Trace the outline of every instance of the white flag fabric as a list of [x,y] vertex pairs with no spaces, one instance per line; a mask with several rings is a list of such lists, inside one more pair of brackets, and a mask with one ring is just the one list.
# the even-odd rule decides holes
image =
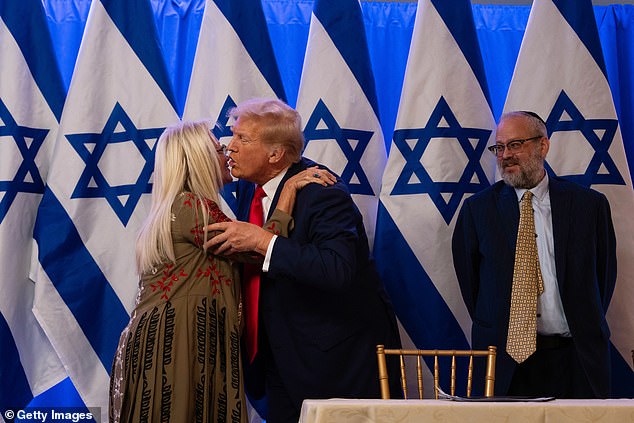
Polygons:
[[451,236],[460,205],[466,197],[489,186],[494,176],[494,158],[485,148],[490,141],[495,124],[491,109],[481,56],[469,1],[419,0],[395,129],[381,188],[375,251],[381,275],[395,307],[398,318],[418,348],[469,348],[471,320],[462,299],[452,263]]
[[504,107],[504,111],[529,110],[538,113],[545,121],[551,141],[550,151],[547,157],[547,168],[549,172],[602,192],[609,199],[617,240],[618,277],[607,316],[612,335],[611,340],[618,353],[612,354],[613,376],[613,395],[634,396],[634,375],[632,371],[631,352],[634,336],[634,225],[631,215],[634,205],[634,195],[620,130],[609,85],[591,1],[534,0],[512,80]]
[[[261,3],[244,0],[206,0],[203,18],[183,118],[197,120],[207,119],[214,125],[213,134],[226,146],[232,134],[228,120],[227,112],[237,104],[251,98],[276,98],[285,99],[284,90],[275,59]],[[236,183],[226,185],[222,193],[224,210],[234,218],[237,205],[235,198]]]
[[55,352],[32,312],[34,285],[29,276],[33,229],[38,205],[44,192],[50,151],[56,136],[65,96],[65,91],[55,58],[41,0],[26,0],[18,2],[0,2],[0,61],[2,68],[0,75],[0,269],[2,269],[0,305],[0,413],[4,416],[5,410],[23,409],[31,399],[66,377],[66,373]]
[[353,199],[362,214],[369,241],[372,247],[375,232],[378,196],[386,158],[385,144],[378,116],[378,107],[374,77],[372,72],[360,5],[357,0],[316,0],[311,20],[296,109],[302,117],[305,140],[305,156],[328,167],[342,178],[349,188]]
[[38,211],[34,234],[37,243],[32,266],[32,277],[35,283],[34,312],[57,352],[77,390],[88,407],[101,407],[102,422],[107,418],[109,374],[120,333],[128,322],[138,285],[134,251],[136,234],[149,208],[155,144],[164,128],[178,120],[175,104],[157,39],[155,24],[149,0],[94,0],[91,5],[81,45],[62,116],[48,175],[48,183]]

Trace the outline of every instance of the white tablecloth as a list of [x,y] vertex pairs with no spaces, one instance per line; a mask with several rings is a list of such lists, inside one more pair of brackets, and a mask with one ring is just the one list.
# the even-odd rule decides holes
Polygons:
[[634,423],[634,399],[586,400],[557,400],[545,402],[459,402],[444,400],[355,400],[332,399],[328,400],[304,400],[299,423],[430,423],[443,422],[450,423],[467,422],[479,423],[577,423],[590,422],[613,423]]

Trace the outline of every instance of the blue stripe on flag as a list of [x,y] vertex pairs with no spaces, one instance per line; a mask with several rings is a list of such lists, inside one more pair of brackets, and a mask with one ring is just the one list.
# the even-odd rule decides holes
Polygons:
[[16,40],[21,51],[29,67],[33,77],[58,121],[60,120],[65,99],[65,90],[59,67],[50,65],[57,63],[43,7],[41,0],[23,0],[19,1],[0,1],[0,15]]
[[457,349],[466,349],[470,348],[462,329],[433,283],[417,259],[384,205],[380,201],[378,209],[378,219],[381,223],[377,230],[374,255],[385,258],[377,262],[377,266],[399,319],[414,342],[420,348]]
[[603,55],[591,0],[578,0],[574,1],[566,0],[552,0],[555,5],[568,23],[577,34],[590,53],[593,57],[607,79],[606,67]]
[[318,0],[315,6],[314,13],[326,30],[364,92],[376,116],[379,117],[378,104],[374,78],[371,70],[372,68],[367,47],[367,41],[360,4],[357,0]]
[[488,85],[484,69],[484,65],[476,32],[471,3],[467,0],[457,1],[435,0],[431,0],[431,2],[443,20],[448,29],[453,36],[458,46],[464,55],[480,85],[489,106],[492,110],[492,103],[489,92]]
[[163,92],[170,103],[180,117],[182,113],[181,107],[177,104],[161,51],[161,45],[157,33],[153,11],[148,0],[128,0],[124,1],[114,0],[100,0],[117,27]]
[[129,316],[117,295],[83,243],[70,217],[52,192],[48,188],[42,199],[35,223],[34,236],[39,248],[39,261],[69,309],[71,311],[92,347],[106,369],[110,370],[113,359],[121,332],[129,320]]
[[89,412],[84,403],[80,395],[74,386],[70,378],[66,378],[46,391],[34,398],[28,405],[28,407],[82,407],[84,412]]
[[4,410],[22,408],[33,398],[30,387],[20,360],[19,354],[9,327],[3,315],[0,312],[0,356],[3,362],[11,365],[4,365],[0,366],[0,413],[4,414]]
[[277,64],[274,60],[274,54],[261,2],[257,1],[213,0],[235,30],[249,55],[273,90],[278,97],[286,102],[286,96]]

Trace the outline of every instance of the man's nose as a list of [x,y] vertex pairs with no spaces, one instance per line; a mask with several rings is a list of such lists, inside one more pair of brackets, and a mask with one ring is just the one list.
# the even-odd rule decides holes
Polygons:
[[231,152],[236,151],[234,147],[238,144],[236,143],[235,139],[235,136],[232,136],[227,146],[227,153]]
[[504,158],[508,158],[513,156],[513,153],[511,153],[509,148],[506,145],[503,151],[501,156],[504,160]]

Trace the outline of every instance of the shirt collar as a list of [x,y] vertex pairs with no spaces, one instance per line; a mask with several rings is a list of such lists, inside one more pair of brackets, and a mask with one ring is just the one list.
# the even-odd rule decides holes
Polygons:
[[288,170],[290,166],[283,170],[277,175],[265,183],[262,187],[268,198],[272,200],[273,199],[278,188],[281,182]]
[[[545,175],[539,183],[534,187],[530,189],[533,194],[541,203],[549,193],[549,180],[548,173],[545,171]],[[515,188],[515,190],[519,203],[527,189],[521,188]]]

